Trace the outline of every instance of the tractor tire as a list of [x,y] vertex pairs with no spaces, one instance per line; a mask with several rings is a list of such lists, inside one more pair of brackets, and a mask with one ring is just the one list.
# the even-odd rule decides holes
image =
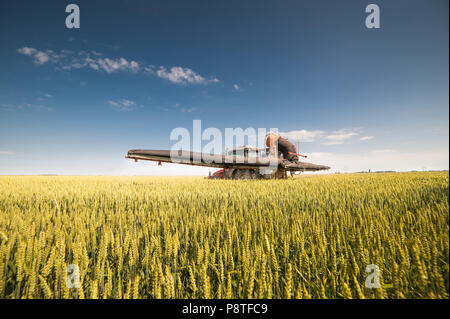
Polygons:
[[232,177],[233,179],[242,180],[247,180],[256,179],[257,177],[257,175],[254,170],[244,169],[236,169],[233,173]]

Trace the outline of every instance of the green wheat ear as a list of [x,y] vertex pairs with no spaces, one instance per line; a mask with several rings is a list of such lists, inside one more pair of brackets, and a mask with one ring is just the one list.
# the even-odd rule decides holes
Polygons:
[[5,242],[9,239],[8,238],[4,232],[0,231],[0,239]]
[[[449,200],[449,175],[444,172],[416,172],[418,173],[348,174],[297,177],[288,181],[249,182],[179,177],[128,177],[0,176],[0,298],[315,298],[448,298],[449,292]],[[67,266],[74,264],[79,267],[79,288],[66,287]],[[365,281],[371,273],[366,272],[368,264],[379,267],[379,288],[373,288]]]

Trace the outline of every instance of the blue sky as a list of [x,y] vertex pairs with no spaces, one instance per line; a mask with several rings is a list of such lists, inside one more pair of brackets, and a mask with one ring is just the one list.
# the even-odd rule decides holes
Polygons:
[[[301,151],[309,155],[308,161],[333,166],[333,171],[434,169],[448,169],[449,118],[448,1],[116,1],[72,1],[80,6],[81,29],[65,28],[65,1],[1,1],[0,9],[0,174],[204,174],[208,169],[137,163],[123,159],[128,149],[134,148],[169,149],[174,144],[169,139],[170,132],[177,127],[192,128],[193,119],[201,119],[203,127],[277,128],[289,137],[302,137]],[[370,3],[378,4],[381,11],[381,29],[365,28],[365,6]]]

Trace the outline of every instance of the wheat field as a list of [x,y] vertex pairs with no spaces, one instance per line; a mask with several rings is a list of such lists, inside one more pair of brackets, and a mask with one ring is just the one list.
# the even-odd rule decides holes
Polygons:
[[449,298],[449,176],[447,172],[408,173],[317,175],[285,180],[251,181],[209,180],[193,177],[73,177],[58,176],[0,176],[0,298]]

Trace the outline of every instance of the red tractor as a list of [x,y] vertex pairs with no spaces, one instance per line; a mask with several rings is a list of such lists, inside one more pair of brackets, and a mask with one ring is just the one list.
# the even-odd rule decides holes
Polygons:
[[221,170],[214,172],[216,173],[211,174],[211,171],[208,177],[205,178],[207,179],[225,179],[229,178],[228,172],[229,174],[229,169],[221,169]]
[[[287,179],[287,172],[293,174],[308,171],[328,170],[331,167],[304,162],[299,162],[297,156],[307,157],[297,153],[296,147],[278,137],[278,147],[283,146],[283,152],[278,156],[270,158],[268,154],[271,154],[270,149],[261,149],[249,146],[243,146],[228,151],[224,154],[215,154],[212,161],[204,161],[204,154],[189,151],[181,155],[179,150],[173,159],[172,151],[166,150],[144,150],[138,149],[128,151],[126,158],[137,160],[157,161],[160,165],[164,162],[220,168],[220,170],[212,174],[210,173],[207,179],[234,179],[238,180],[245,179]],[[271,163],[272,159],[276,162]]]
[[[210,173],[206,179],[252,179],[259,175],[260,171],[259,169],[254,169],[252,170],[246,169],[226,168],[218,171],[212,174]],[[264,150],[258,148],[245,145],[234,149],[228,150],[225,155],[232,156],[238,156],[246,158],[250,157],[254,157],[265,156]]]

